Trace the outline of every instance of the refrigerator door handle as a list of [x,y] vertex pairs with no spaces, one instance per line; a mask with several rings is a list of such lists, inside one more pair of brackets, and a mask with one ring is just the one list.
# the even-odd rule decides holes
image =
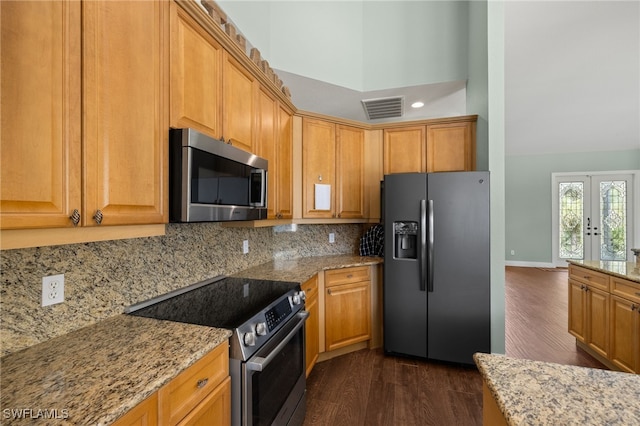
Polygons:
[[427,290],[429,292],[434,292],[434,224],[434,217],[433,200],[428,200],[427,205],[428,230],[427,241],[427,250],[428,268],[427,275],[428,273]]
[[428,257],[427,248],[427,200],[420,200],[420,276],[419,280],[420,284],[420,291],[425,291],[426,289],[427,274],[428,272],[427,268],[428,264],[427,255]]

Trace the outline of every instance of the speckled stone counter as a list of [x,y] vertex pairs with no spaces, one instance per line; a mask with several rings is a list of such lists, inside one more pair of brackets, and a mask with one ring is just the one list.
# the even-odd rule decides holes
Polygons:
[[634,262],[610,261],[596,261],[572,260],[567,262],[590,269],[616,276],[632,281],[640,283],[640,265]]
[[486,384],[498,407],[509,425],[640,425],[640,376],[633,374],[519,359],[496,355],[476,353],[474,358]]
[[373,265],[382,263],[383,259],[379,257],[369,257],[353,255],[334,255],[330,256],[322,256],[308,257],[285,260],[274,260],[240,272],[233,275],[238,277],[286,281],[303,283],[317,273],[324,270],[334,269],[358,266]]
[[[129,316],[123,314],[0,358],[1,380],[1,424],[107,425],[138,404],[218,345],[226,344],[231,334],[228,330]],[[38,414],[39,410],[47,410],[57,416],[57,420],[34,419]],[[26,419],[14,419],[11,410],[28,410]]]

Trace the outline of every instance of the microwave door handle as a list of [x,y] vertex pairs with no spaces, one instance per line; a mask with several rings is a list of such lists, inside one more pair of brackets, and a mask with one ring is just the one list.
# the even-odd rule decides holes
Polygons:
[[268,365],[284,348],[304,324],[309,314],[307,311],[302,311],[295,316],[300,320],[287,336],[265,357],[255,357],[254,360],[246,362],[245,366],[248,371],[263,371]]

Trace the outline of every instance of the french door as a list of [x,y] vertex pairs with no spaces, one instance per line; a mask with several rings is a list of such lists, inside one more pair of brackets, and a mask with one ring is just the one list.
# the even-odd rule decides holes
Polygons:
[[554,263],[558,266],[566,266],[566,260],[585,260],[626,261],[633,243],[632,239],[633,211],[632,188],[633,178],[632,174],[608,175],[554,175],[553,229]]

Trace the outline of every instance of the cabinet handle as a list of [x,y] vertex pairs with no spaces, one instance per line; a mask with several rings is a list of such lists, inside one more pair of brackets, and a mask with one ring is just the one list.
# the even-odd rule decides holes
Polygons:
[[318,181],[322,181],[322,175],[320,175],[322,174],[318,175]]
[[332,294],[331,291],[330,287],[328,290],[327,288],[327,292],[330,296]]
[[208,382],[208,378],[206,378],[198,380],[197,384],[197,388],[200,389],[202,389]]
[[354,276],[352,274],[348,274],[346,277],[350,279],[351,278]]
[[81,218],[78,210],[76,209],[74,209],[70,217],[71,220],[74,226],[77,226],[79,223]]
[[631,310],[634,311],[639,308],[638,307],[638,306],[634,304],[631,305]]
[[98,225],[100,225],[103,219],[103,213],[100,211],[102,210],[97,210],[93,217],[93,218]]
[[591,277],[587,275],[582,277],[585,279],[590,280],[591,278]]

